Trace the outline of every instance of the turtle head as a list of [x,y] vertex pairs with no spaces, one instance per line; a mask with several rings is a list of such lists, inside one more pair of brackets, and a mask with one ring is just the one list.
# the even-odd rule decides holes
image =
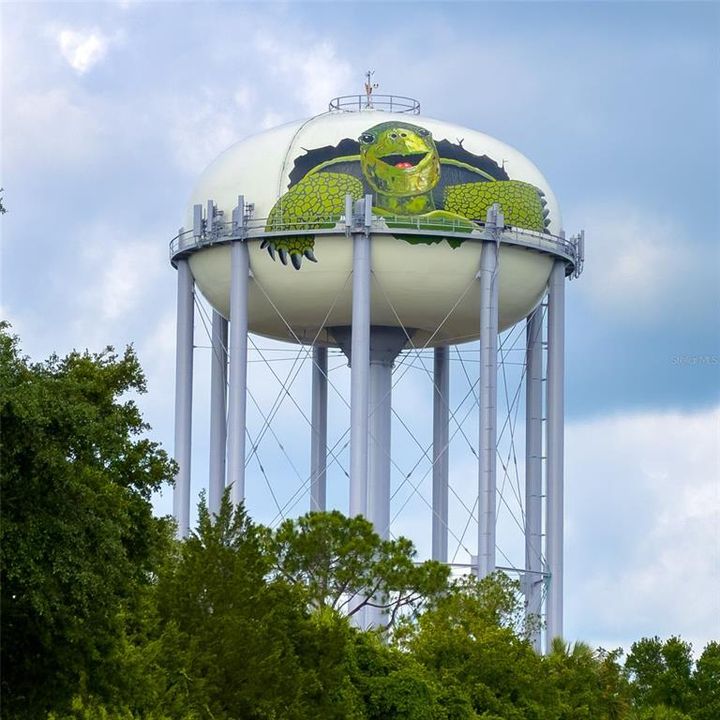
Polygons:
[[428,192],[434,188],[440,177],[440,165],[438,153],[430,132],[424,128],[404,122],[387,122],[373,126],[361,134],[359,138],[362,171],[370,186],[377,192],[392,196],[413,196]]

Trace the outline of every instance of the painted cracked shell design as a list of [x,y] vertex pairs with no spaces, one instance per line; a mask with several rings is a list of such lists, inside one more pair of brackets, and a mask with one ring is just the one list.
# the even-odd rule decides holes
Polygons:
[[[335,145],[310,150],[295,160],[288,189],[271,208],[266,227],[269,232],[289,231],[287,236],[277,235],[265,239],[262,245],[272,258],[300,269],[303,258],[315,262],[315,238],[308,230],[333,227],[343,213],[347,193],[356,200],[370,193],[373,198],[373,213],[385,218],[389,227],[401,227],[410,218],[422,228],[422,218],[436,230],[446,223],[456,231],[465,227],[470,231],[483,221],[490,206],[498,202],[503,210],[506,224],[539,232],[547,232],[549,212],[544,192],[530,183],[510,179],[502,166],[486,155],[476,155],[462,148],[462,142],[434,141],[431,132],[423,126],[400,121],[390,121],[373,125],[362,132],[356,141],[345,139]],[[412,244],[448,242],[453,249],[462,244],[462,239],[455,237],[412,235],[403,237]]]

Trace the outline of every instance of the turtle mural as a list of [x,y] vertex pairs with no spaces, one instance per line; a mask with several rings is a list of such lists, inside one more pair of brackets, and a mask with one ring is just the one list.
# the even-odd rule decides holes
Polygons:
[[[472,231],[485,219],[488,208],[495,202],[501,204],[507,225],[547,233],[548,215],[543,192],[532,184],[510,179],[503,167],[486,155],[478,156],[464,149],[461,142],[435,141],[427,128],[405,122],[391,121],[375,125],[361,134],[357,141],[345,138],[338,145],[314,149],[296,159],[288,190],[272,207],[266,226],[266,231],[309,230],[334,227],[345,210],[345,198],[348,193],[356,200],[370,193],[373,198],[373,213],[384,218],[389,227],[408,227],[412,217],[412,227],[436,230],[453,229],[454,236],[445,238],[440,235],[401,235],[406,242],[431,244],[446,240],[451,247],[458,247],[463,241],[455,233]],[[300,269],[303,257],[316,263],[313,234],[267,237],[262,244],[272,258]]]

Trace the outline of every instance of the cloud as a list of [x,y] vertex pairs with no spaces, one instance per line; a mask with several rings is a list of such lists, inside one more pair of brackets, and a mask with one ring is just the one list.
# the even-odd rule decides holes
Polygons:
[[109,38],[100,31],[96,29],[88,31],[81,31],[66,28],[56,31],[56,40],[61,53],[70,66],[81,76],[89,71],[97,64],[103,60],[107,53],[109,42]]
[[352,69],[349,63],[339,56],[334,45],[328,41],[320,41],[309,44],[283,43],[274,36],[263,34],[256,39],[256,47],[263,57],[263,63],[273,75],[278,76],[285,85],[289,86],[290,92],[306,112],[313,115],[326,110],[330,98],[346,93],[352,77]]
[[67,167],[73,164],[80,166],[95,157],[100,148],[104,132],[98,118],[96,105],[74,98],[67,89],[58,87],[41,91],[22,93],[15,96],[12,103],[7,103],[5,121],[6,135],[14,139],[5,146],[5,161],[8,167],[17,166],[21,172],[25,168],[37,169],[40,165],[47,174],[48,167],[59,166]]
[[568,637],[583,639],[606,646],[625,645],[645,635],[681,634],[698,648],[720,633],[720,418],[720,407],[693,413],[645,413],[604,418],[568,425],[566,441],[566,548],[567,556],[566,601]]
[[136,311],[151,292],[159,275],[167,273],[167,264],[164,245],[154,237],[143,239],[129,240],[115,236],[112,231],[106,228],[96,227],[89,231],[90,237],[100,238],[100,244],[90,245],[92,249],[84,254],[93,269],[87,272],[87,277],[94,279],[88,284],[86,300],[95,318],[101,318],[105,323],[122,321],[126,316]]
[[281,114],[272,110],[268,110],[262,118],[260,122],[260,126],[263,130],[274,128],[282,124],[286,121],[286,118]]
[[[591,420],[566,423],[565,500],[565,633],[568,640],[582,640],[605,647],[626,647],[643,636],[680,634],[699,650],[720,631],[720,407],[696,412],[647,412],[606,416]],[[468,508],[473,507],[477,491],[477,462],[458,434],[450,449],[450,483]],[[411,537],[424,558],[429,555],[431,516],[426,504],[415,496],[393,525],[393,532]],[[498,509],[498,565],[524,565],[522,539],[508,508],[501,502]],[[452,558],[467,521],[467,510],[451,492],[449,549]],[[477,523],[470,521],[457,562],[467,562],[477,544]],[[520,493],[523,497],[523,427],[516,427],[515,437],[520,473]],[[394,438],[394,457],[401,459],[406,441],[400,431]],[[503,495],[519,519],[521,515],[509,482]],[[420,486],[427,502],[432,498],[430,476]],[[464,429],[475,443],[476,428],[472,415]],[[393,514],[410,491],[407,485],[393,507]],[[418,481],[430,465],[425,462],[413,479]],[[393,491],[403,480],[393,472]],[[503,485],[498,463],[498,488]]]
[[223,151],[256,128],[252,117],[247,111],[254,95],[254,88],[246,86],[241,86],[229,91],[206,88],[189,98],[183,95],[178,100],[177,96],[166,98],[176,110],[166,116],[170,129],[168,138],[172,153],[179,168],[193,175],[200,172]]
[[277,126],[299,113],[314,115],[325,110],[329,99],[346,91],[352,74],[350,64],[340,57],[334,45],[328,41],[308,42],[301,46],[261,31],[254,42],[256,52],[252,54],[246,75],[250,80],[228,88],[207,85],[194,90],[191,96],[171,96],[165,100],[174,110],[167,114],[170,147],[178,165],[184,171],[194,174],[201,171],[224,150],[252,132]]
[[577,285],[577,293],[587,299],[597,313],[635,323],[640,320],[651,321],[661,318],[679,299],[686,300],[688,295],[682,288],[686,278],[695,276],[691,273],[690,260],[695,254],[690,247],[693,242],[673,219],[657,216],[648,211],[609,203],[603,205],[573,210],[572,218],[580,218],[586,230],[586,262],[583,274]]

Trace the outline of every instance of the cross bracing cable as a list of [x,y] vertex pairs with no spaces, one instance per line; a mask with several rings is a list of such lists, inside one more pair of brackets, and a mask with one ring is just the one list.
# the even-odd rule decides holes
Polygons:
[[[282,514],[281,508],[272,485],[259,456],[255,453],[258,466],[267,486],[276,508]],[[205,334],[212,338],[208,323],[210,319],[207,315],[207,311],[196,299],[196,303]],[[277,436],[273,430],[273,434],[285,456],[295,472],[299,475],[298,470]],[[251,447],[257,448],[258,441],[254,441],[249,429],[246,424],[245,431]],[[262,410],[258,404],[249,388],[246,388],[247,392],[261,416],[263,415]],[[218,359],[220,359],[217,354],[218,350],[211,345],[210,347],[213,351]],[[222,344],[222,349],[227,355],[227,348]],[[245,468],[249,463],[249,459],[245,461]]]
[[[261,473],[265,481],[272,498],[279,513],[282,515],[282,510],[274,491],[271,483],[266,473],[258,453],[256,452],[254,456]],[[246,427],[246,433],[252,445],[252,438]],[[253,397],[253,401],[257,407],[257,405]]]
[[[285,382],[281,381],[268,363],[268,367],[280,384],[279,392],[269,416],[271,423],[285,399],[288,395],[311,427],[312,423],[289,392],[289,387],[291,387],[298,375],[302,366],[299,367],[290,380],[290,374],[294,371],[295,363],[290,370]],[[256,279],[255,283],[260,289],[279,317],[293,335],[299,346],[297,360],[304,355],[303,360],[311,358],[312,354],[301,342],[291,327],[263,287]],[[315,344],[349,279],[349,274],[345,281],[336,294],[317,332],[310,345],[310,348]],[[344,396],[330,380],[328,373],[319,368],[331,387],[349,408],[347,401]],[[266,433],[266,428],[262,428],[262,436]],[[252,341],[256,351],[258,350],[257,345]]]
[[[309,427],[312,427],[312,422],[298,402],[290,393],[289,388],[282,386],[285,393],[290,399],[307,423]],[[270,371],[278,382],[282,382],[277,374],[269,364],[268,366]],[[337,457],[328,449],[329,453],[338,464],[342,465]],[[267,424],[268,428],[275,416],[269,418],[269,422]]]
[[[443,319],[423,347],[419,348],[415,345],[411,336],[402,321],[394,305],[390,299],[381,282],[375,276],[375,282],[383,294],[387,303],[401,328],[406,336],[411,347],[394,369],[393,376],[404,363],[406,368],[392,384],[391,391],[411,368],[415,367],[415,360],[419,359],[421,363],[421,368],[431,381],[434,389],[439,392],[434,383],[434,378],[423,362],[422,351],[426,349],[429,343],[452,314],[467,293],[474,282],[474,280],[466,287],[455,304]],[[439,393],[449,410],[451,419],[457,423],[454,413],[450,407],[449,399]],[[463,436],[472,450],[472,445],[462,429],[462,425],[458,424]],[[412,362],[408,365],[405,361],[405,357],[413,357]]]
[[[421,462],[423,458],[427,459],[431,464],[430,468],[415,487],[415,490],[432,470],[432,468],[437,460],[433,461],[430,456],[430,452],[432,449],[432,443],[427,447],[421,444],[420,442],[396,412],[395,417],[405,426],[410,436],[420,449],[421,451],[421,457],[415,467]],[[451,441],[460,430],[474,408],[470,407],[457,425],[452,434],[438,455],[438,460],[442,453],[447,451]],[[412,471],[405,478],[392,495],[391,500],[395,497],[402,488],[405,483],[409,481]],[[469,391],[461,402],[456,412],[461,408],[470,393]]]
[[[434,381],[423,360],[423,355],[419,350],[424,350],[427,345],[420,349],[415,348],[412,338],[410,334],[405,327],[397,311],[384,288],[382,284],[375,275],[375,281],[385,298],[400,327],[403,329],[408,341],[413,347],[408,355],[414,356],[411,364],[406,366],[405,370],[393,384],[393,388],[409,369],[415,366],[415,360],[419,358],[422,368],[421,368],[432,382],[434,388]],[[501,340],[499,349],[500,359],[500,363],[503,367],[503,376],[505,384],[505,392],[506,398],[509,402],[507,386],[507,379],[504,366],[505,356],[505,351],[508,352],[515,350],[515,346],[522,334],[521,331],[523,326],[517,325]],[[517,458],[514,443],[514,426],[517,420],[517,416],[519,408],[518,400],[524,372],[520,379],[519,385],[513,403],[515,406],[515,416],[513,420],[512,415],[512,406],[508,408],[508,415],[504,424],[498,437],[498,443],[501,441],[506,428],[510,428],[510,451],[515,461],[516,476],[517,474]],[[501,503],[505,505],[511,516],[522,532],[524,532],[524,525],[519,520],[503,495],[505,481],[509,475],[508,471],[509,457],[507,462],[503,462],[502,456],[497,448],[496,451],[500,457],[500,461],[504,471],[504,477],[499,495]],[[408,504],[413,494],[423,495],[417,491],[421,484],[430,473],[433,465],[417,483],[410,483],[412,491],[399,510],[395,514],[391,522],[394,522],[402,511]],[[408,426],[394,410],[393,413],[408,433],[416,442],[420,446],[424,456],[429,458],[427,450],[421,446]],[[409,481],[410,477],[422,460],[422,455],[409,474],[405,476],[400,486],[401,487]],[[463,436],[474,455],[477,456],[475,449],[462,428],[462,424],[458,424]],[[464,359],[458,350],[458,356],[469,384],[473,389],[473,385],[464,365]],[[459,300],[448,315],[443,319],[441,324],[431,337],[432,338],[448,318],[459,302]],[[512,346],[508,348],[505,347],[512,337],[515,335]],[[522,503],[518,495],[518,499],[522,515]],[[460,300],[465,296],[467,289],[461,295]],[[454,420],[457,424],[457,419],[454,417],[455,413],[451,411]],[[520,365],[524,367],[524,363],[517,363]],[[453,493],[459,498],[453,488]],[[452,485],[448,484],[449,488],[452,489]],[[398,492],[398,488],[392,497]],[[462,505],[467,508],[461,500]]]
[[[300,339],[277,306],[259,281],[255,278],[254,282],[261,291],[279,318],[287,328],[296,342],[305,353],[305,357],[312,360],[312,353]],[[336,294],[317,332],[309,346],[311,348],[317,341],[325,325],[341,294],[344,290],[352,274],[350,272],[346,277],[344,282]],[[347,407],[351,407],[344,395],[331,381],[327,373],[318,367],[330,386],[338,395]],[[317,366],[313,360],[313,364]]]
[[[402,418],[393,410],[394,415],[398,420],[406,429],[413,440],[421,450],[421,456],[411,472],[409,473],[391,496],[391,501],[396,496],[406,482],[409,481],[410,476],[419,463],[425,458],[431,462],[431,468],[421,480],[425,479],[436,461],[432,461],[430,457],[430,452],[432,449],[432,443],[427,447],[421,444],[414,434],[405,424]],[[471,406],[455,429],[445,445],[441,450],[437,458],[448,449],[450,442],[460,430],[462,426],[473,409]],[[456,410],[456,414],[464,404],[471,391],[468,391]]]
[[[306,486],[311,478],[306,481],[300,473],[295,464],[269,422],[261,407],[257,401],[249,388],[247,388],[248,394],[265,423],[264,428],[270,431],[284,455],[300,481]],[[271,495],[278,510],[279,515],[284,518],[283,510],[280,506],[270,482],[265,472],[263,464],[258,457],[257,461],[266,482]],[[246,459],[245,466],[248,466],[253,456],[258,454],[258,450],[262,437],[253,439],[246,425],[246,431],[252,450],[250,454]],[[206,310],[199,305],[198,306],[201,318],[206,334],[210,334],[206,319]],[[337,462],[344,469],[338,459],[333,456],[333,461]],[[227,353],[227,348],[223,345],[222,349]],[[250,336],[249,337],[250,342],[254,342]],[[277,379],[278,376],[271,370]],[[297,408],[302,412],[302,408]]]
[[[265,435],[268,429],[270,423],[279,410],[287,390],[287,382],[301,358],[301,353],[296,353],[292,362],[292,364],[287,376],[285,383],[281,383],[281,388],[272,405],[268,416],[263,415],[264,424],[260,431],[256,442],[252,443],[250,455],[245,458],[245,468],[249,465],[251,459]],[[260,361],[266,363],[273,374],[277,379],[277,375],[270,367],[262,353],[260,351]],[[248,333],[248,339],[253,348],[257,353],[258,349],[251,335]],[[290,382],[290,387],[302,367],[302,362]],[[228,348],[223,346],[223,350],[228,354]],[[269,416],[270,422],[267,421]]]
[[[424,496],[419,490],[420,486],[430,474],[437,460],[434,461],[429,458],[429,450],[424,447],[408,428],[409,434],[422,450],[422,455],[412,470],[403,480],[392,495],[391,500],[395,497],[406,483],[410,483],[411,491],[403,504],[395,513],[390,522],[394,523],[407,505],[415,493],[427,504],[428,504]],[[417,483],[413,484],[410,480],[412,474],[424,457],[431,462],[430,466]],[[470,509],[456,491],[452,485],[448,482],[448,489],[468,513],[471,517],[475,509]],[[471,407],[466,414],[458,426],[449,437],[442,451],[446,451],[451,441],[457,433],[462,424],[466,420],[473,408]],[[456,539],[457,537],[445,520],[441,519],[444,526]],[[440,517],[433,507],[428,505],[436,517]],[[402,422],[401,418],[396,414],[395,415]]]
[[[417,494],[431,509],[436,516],[440,517],[433,507],[428,504],[423,494],[418,489],[422,483],[432,470],[436,461],[431,460],[429,452],[432,448],[432,443],[427,449],[423,446],[412,431],[398,413],[393,409],[393,414],[421,450],[421,455],[410,472],[404,475],[403,480],[391,497],[391,500],[407,482],[411,485],[411,492],[400,509],[395,514],[390,522],[393,523],[409,502],[413,494]],[[400,318],[398,313],[379,279],[375,276],[375,281],[397,321],[399,326],[403,331],[411,348],[401,362],[397,364],[393,371],[393,375],[397,374],[399,368],[403,363],[406,357],[413,357],[412,362],[406,366],[396,379],[392,383],[390,392],[411,368],[415,367],[415,360],[419,359],[426,376],[431,377],[429,372],[424,365],[422,351],[426,349],[429,343],[452,314],[472,286],[472,282],[466,287],[455,304],[443,319],[422,348],[417,348],[410,334]],[[413,484],[409,479],[422,461],[424,457],[431,462],[431,466],[417,483]],[[449,398],[441,397],[446,402],[450,415],[458,427],[453,433],[452,438],[459,430],[470,444],[464,433],[463,424],[467,414],[461,423],[457,421],[456,411],[451,410]],[[453,532],[447,522],[442,520],[443,524],[448,531]],[[465,505],[449,484],[449,488],[462,504]],[[451,437],[442,451],[446,451]],[[461,407],[468,395],[457,408]],[[433,381],[433,388],[437,390]]]
[[[283,510],[289,513],[297,504],[300,500],[302,495],[308,488],[312,480],[312,476],[308,476],[293,494],[283,507]],[[349,433],[349,427],[331,448],[333,452]],[[344,452],[349,445],[349,438],[338,452],[338,454]],[[345,477],[349,479],[349,474],[342,464],[341,466],[338,460],[338,464],[343,472]],[[336,462],[334,454],[333,458],[326,468],[331,469],[333,463]],[[280,517],[276,516],[269,525],[273,527]]]
[[[310,474],[296,490],[283,507],[283,510],[287,511],[295,507],[301,496],[307,489],[313,477]],[[335,451],[338,446],[349,434],[350,430],[348,427],[331,447],[329,451]],[[349,472],[338,462],[339,466],[346,478],[349,478]],[[337,453],[343,453],[349,444],[349,438]],[[333,458],[326,468],[329,469],[336,462],[334,454]],[[278,521],[277,515],[270,524],[272,526]]]
[[[282,313],[272,299],[268,294],[262,285],[256,281],[256,283],[264,295],[275,311],[278,316],[282,321],[288,329],[297,342],[300,343],[299,339],[291,326],[284,317]],[[473,284],[469,283],[467,287],[464,291],[451,310],[447,313],[445,317],[441,322],[436,331],[430,337],[427,342],[425,348],[442,326],[452,314],[457,306]],[[392,456],[386,448],[385,453],[390,461],[392,466],[399,472],[403,475],[405,475],[402,470]],[[348,407],[350,406],[344,396],[333,386],[333,387],[343,400]],[[325,321],[329,315],[337,300],[337,295],[331,307],[326,316]],[[348,276],[345,281],[345,283],[341,289],[342,290],[350,277]],[[395,381],[394,386],[401,379],[402,375]],[[315,339],[318,337],[322,329],[322,325],[321,327]],[[407,331],[403,328],[407,336],[408,335]],[[340,290],[338,294],[339,297]]]
[[[524,535],[524,515],[521,494],[519,490],[519,472],[517,466],[517,454],[514,443],[515,429],[519,412],[519,398],[523,380],[525,376],[524,363],[517,363],[523,367],[523,372],[519,380],[517,389],[511,404],[507,386],[507,376],[503,367],[506,401],[508,408],[508,416],[498,439],[501,440],[507,426],[510,430],[511,441],[508,453],[508,459],[503,461],[499,448],[497,452],[504,471],[503,483],[498,494],[501,503],[504,504],[513,520]],[[509,476],[509,466],[511,454],[514,460],[514,466],[518,487],[516,497],[523,519],[522,523],[517,517],[504,495],[504,485]],[[501,358],[500,364],[504,366],[506,353],[516,350],[515,346],[522,335],[522,326],[518,326],[503,338],[499,349]],[[411,495],[393,518],[393,523],[410,500]],[[465,376],[472,389],[477,383],[473,383],[465,369]],[[465,529],[463,533],[463,537],[472,518],[474,510],[469,514]],[[503,550],[499,546],[495,548],[509,561]],[[429,470],[418,484],[414,486],[415,491],[429,473]],[[507,344],[513,338],[513,345],[508,349]],[[461,364],[464,358],[460,357]],[[470,447],[475,455],[474,448]],[[458,545],[456,552],[460,550]],[[466,510],[467,506],[462,503]],[[517,351],[524,351],[522,348]]]
[[[397,518],[407,505],[415,493],[430,507],[435,517],[440,516],[427,502],[423,494],[419,492],[419,487],[429,475],[437,461],[432,461],[429,455],[432,444],[428,447],[423,446],[397,413],[393,411],[395,416],[407,430],[411,438],[421,450],[421,456],[411,471],[407,474],[391,496],[392,501],[405,484],[410,483],[411,491],[403,504],[393,517],[390,524],[394,523]],[[418,482],[414,484],[410,481],[412,474],[422,461],[425,457],[431,464],[429,468]],[[447,450],[451,441],[462,427],[467,418],[473,409],[472,405],[459,423],[456,419],[457,426],[438,455],[438,461],[441,454]],[[452,486],[448,484],[449,490],[471,516],[474,510],[469,509],[465,503]],[[445,520],[440,518],[446,529],[456,538],[458,538]],[[469,391],[462,400],[455,412],[459,412],[470,393]]]
[[471,522],[475,517],[475,513],[477,509],[479,499],[476,495],[473,507],[469,513],[463,532],[453,555],[452,563],[455,563],[458,553],[462,547],[471,557],[473,553],[464,546],[464,539]]
[[376,283],[383,294],[400,327],[406,336],[411,347],[407,354],[403,354],[399,363],[396,364],[396,371],[404,365],[406,366],[397,379],[394,379],[391,389],[395,387],[409,369],[414,363],[414,359],[409,367],[407,365],[406,358],[411,357],[421,357],[421,351],[427,349],[439,331],[455,311],[475,282],[474,277],[466,286],[454,304],[439,323],[437,327],[428,338],[421,348],[416,346],[388,296],[382,284],[374,273],[372,273]]
[[[265,481],[272,498],[277,508],[281,512],[279,503],[275,494],[271,483],[266,473],[263,465],[258,455],[256,459],[261,473]],[[205,332],[212,340],[212,336],[208,325],[208,321],[207,312],[198,301],[196,296],[195,303]],[[251,445],[251,447],[256,445],[246,424],[245,433]],[[280,444],[281,449],[293,468],[297,471],[291,459]],[[248,387],[247,391],[262,416],[262,411],[259,407]],[[220,359],[215,348],[211,344],[210,349],[215,353],[217,358]],[[227,355],[227,348],[222,344],[222,349]],[[248,461],[244,464],[247,468]]]
[[[415,348],[410,352],[403,355],[399,366],[406,365],[394,380],[393,386],[397,385],[404,375],[411,369],[420,369],[427,377],[431,375],[425,364],[425,357],[422,353],[427,347],[429,343],[449,317],[467,292],[466,289],[449,313],[445,317],[438,327],[430,337],[423,347],[419,348]],[[295,366],[299,359],[302,351],[294,358],[269,358],[264,356],[264,352],[287,352],[286,348],[259,348],[253,342],[255,351],[260,351],[261,357],[259,360],[250,360],[250,362],[264,362],[269,365],[270,362],[288,362],[292,360],[293,366],[288,374],[289,385],[287,380],[281,384],[283,387],[280,392],[280,403],[283,400],[285,395],[289,394],[289,388],[293,383],[301,369],[297,369],[291,379],[290,378]],[[517,468],[517,455],[514,444],[514,432],[519,408],[516,404],[518,393],[516,393],[510,408],[515,407],[515,414],[514,418],[509,417],[511,414],[509,409],[507,418],[500,433],[499,440],[505,432],[505,429],[509,427],[511,439],[511,446],[510,451],[513,462],[513,468],[515,471],[515,479],[517,486],[519,492],[519,472]],[[512,351],[522,352],[522,349],[515,349],[514,345],[509,348],[507,347],[508,335],[501,343],[500,347],[501,361],[503,367],[504,393],[507,404],[509,401],[509,397],[507,383],[507,378],[505,370],[505,365],[513,365],[524,366],[524,363],[513,363],[507,359],[507,355]],[[421,457],[409,473],[403,473],[404,479],[399,488],[397,488],[392,497],[395,497],[400,489],[411,477],[419,465],[422,461],[423,457],[428,457],[428,451],[420,445],[422,452]],[[465,437],[467,444],[475,456],[476,452],[467,438],[462,427],[469,413],[468,412],[460,423],[455,416],[460,408],[452,412],[454,422],[459,426],[453,434],[453,438],[457,433],[459,429]],[[474,358],[463,358],[463,354],[469,351],[465,350],[462,351],[456,347],[457,358],[463,366],[464,372],[472,389],[472,384],[467,373],[467,369],[464,366],[464,362],[480,362]],[[406,500],[401,509],[395,515],[393,519],[394,521],[410,500],[413,494],[417,493],[417,490],[431,470],[428,470],[422,479],[416,484],[412,485],[412,493]],[[289,325],[265,291],[261,288],[266,297],[293,335],[294,333]],[[506,463],[501,461],[505,474],[503,481],[503,488],[506,481],[510,479],[508,466],[510,459],[510,454]],[[394,412],[395,417],[399,420],[408,433],[417,442],[412,431],[398,414]],[[522,530],[522,525],[518,522],[501,491],[501,500],[506,506],[518,525]],[[452,487],[453,494],[454,494],[465,508],[469,511],[469,515],[472,516],[473,510],[469,510],[462,501]],[[264,415],[253,397],[253,401],[260,413],[268,425],[268,416]],[[309,418],[304,414],[298,404],[294,403],[299,410],[310,426],[311,424]],[[333,461],[338,463],[347,477],[347,471],[343,468],[337,457],[333,457]],[[257,454],[257,449],[260,443],[260,439],[251,445]],[[398,472],[402,472],[399,465],[390,458],[394,467]],[[330,383],[333,388],[344,401],[344,396],[337,389],[333,383]],[[269,419],[271,421],[277,412],[277,407],[275,407]],[[309,480],[303,482],[302,493],[310,479]],[[345,365],[345,363],[331,369],[336,370]],[[297,477],[301,478],[300,473],[294,467]],[[399,323],[399,318],[394,308],[392,309]],[[282,510],[276,500],[276,504],[282,516]],[[343,439],[341,438],[333,447],[336,447]],[[408,339],[413,343],[404,327]],[[289,461],[293,466],[292,460],[285,454]],[[519,503],[522,515],[523,511],[521,502]],[[322,330],[322,325],[316,336],[317,337]],[[278,445],[284,450],[281,443],[278,440]],[[277,436],[273,431],[272,433],[277,441]],[[419,360],[421,367],[416,367]],[[262,464],[258,461],[259,465],[263,471]],[[517,489],[511,484],[512,490]],[[277,374],[272,372],[278,380]],[[266,482],[270,482],[265,475]],[[306,355],[309,355],[309,351],[306,351]],[[268,431],[264,429],[263,434]],[[206,333],[209,333],[206,326]],[[379,286],[384,290],[379,282]],[[340,357],[340,352],[336,354]],[[346,442],[344,447],[348,447]],[[467,288],[471,286],[472,282]]]
[[[512,510],[505,499],[502,494],[502,487],[499,496],[501,502],[505,504],[511,516],[515,521],[519,528],[523,531],[523,527],[518,521]],[[471,521],[473,518],[473,514],[477,505],[477,497],[472,511],[469,515],[463,533],[463,538],[466,533]],[[520,386],[519,386],[514,398],[513,405],[516,405],[516,410],[515,419],[517,416],[517,408],[519,408],[519,404],[516,404],[517,400],[519,396]],[[465,376],[472,388],[477,385],[477,381],[473,384],[467,372],[465,372]],[[496,545],[496,550],[502,554],[505,558],[505,559],[509,561],[502,548]],[[502,437],[505,425],[498,438],[498,442]],[[501,349],[503,343],[507,341],[508,336],[501,341]],[[459,549],[459,545],[456,549],[454,559],[455,559],[460,548]],[[502,465],[506,469],[505,465],[502,461],[502,456],[500,459]],[[509,408],[508,415],[511,411]]]
[[[503,469],[503,478],[498,494],[500,505],[497,512],[498,518],[503,504],[506,508],[512,519],[524,535],[525,531],[525,523],[524,506],[519,484],[519,471],[517,465],[517,456],[515,446],[515,429],[520,406],[519,399],[520,394],[526,374],[526,368],[522,371],[515,394],[511,403],[509,398],[507,386],[507,379],[504,366],[503,367],[503,381],[505,388],[505,395],[509,421],[510,444],[505,461],[502,456],[498,447],[498,457]],[[505,484],[510,480],[510,485],[521,512],[522,521],[519,520],[505,497]],[[511,456],[514,460],[514,468],[517,481],[517,493],[510,478],[509,467]],[[514,344],[517,344],[520,334],[519,332]],[[514,415],[511,419],[513,408],[514,406]],[[502,552],[501,548],[497,547],[498,551]]]
[[[505,386],[505,396],[509,414],[515,407],[513,420],[510,426],[511,442],[506,461],[500,458],[504,473],[502,484],[498,495],[501,501],[509,511],[512,518],[525,536],[525,509],[520,485],[519,472],[517,461],[517,454],[514,441],[514,433],[519,412],[519,394],[523,385],[523,380],[527,381],[527,365],[523,362],[523,368],[513,400],[509,400],[507,388],[507,377],[503,378]],[[522,525],[518,520],[504,496],[504,486],[509,479],[510,484],[521,512]],[[517,493],[512,483],[508,468],[512,452]],[[506,352],[514,350],[517,343],[517,338],[512,347],[506,350]],[[527,348],[519,348],[518,351],[527,353]],[[525,537],[525,543],[529,543],[530,539]],[[532,549],[537,550],[533,542]],[[505,377],[505,369],[503,364],[503,373]],[[518,339],[522,336],[518,333]],[[542,547],[540,553],[542,558]]]
[[[515,493],[515,487],[510,483],[520,508],[523,525],[525,519],[523,505],[519,483],[519,474],[517,464],[517,456],[515,446],[515,429],[520,403],[515,401],[519,400],[519,391],[514,398],[515,414],[512,422],[509,423],[510,443],[510,447],[507,461],[504,463],[498,449],[498,455],[502,464],[504,473],[500,493],[501,498],[507,480],[509,475],[508,467],[511,455],[514,463],[515,476],[517,480],[517,493]],[[512,413],[512,408],[509,397],[507,375],[504,360],[503,348],[501,343],[500,351],[503,384],[505,400],[508,413]],[[518,391],[521,387],[525,376],[525,369],[524,366],[518,384]]]
[[[290,397],[308,423],[312,427],[311,421],[303,412],[295,400],[290,394],[289,390],[300,372],[302,365],[295,372],[288,386],[288,380],[295,366],[295,363],[289,372],[285,382],[281,381],[268,364],[269,369],[280,383],[280,389],[270,414],[270,420],[273,420],[286,396]],[[258,286],[282,321],[290,331],[299,345],[298,354],[298,360],[304,355],[303,360],[311,358],[312,354],[301,342],[261,284],[256,279],[254,283]],[[336,294],[319,328],[310,345],[311,348],[316,342],[347,283],[350,276],[348,275]],[[329,384],[348,407],[347,401],[344,396],[330,380],[328,373],[319,368]],[[253,340],[252,341],[256,352],[258,349]]]

